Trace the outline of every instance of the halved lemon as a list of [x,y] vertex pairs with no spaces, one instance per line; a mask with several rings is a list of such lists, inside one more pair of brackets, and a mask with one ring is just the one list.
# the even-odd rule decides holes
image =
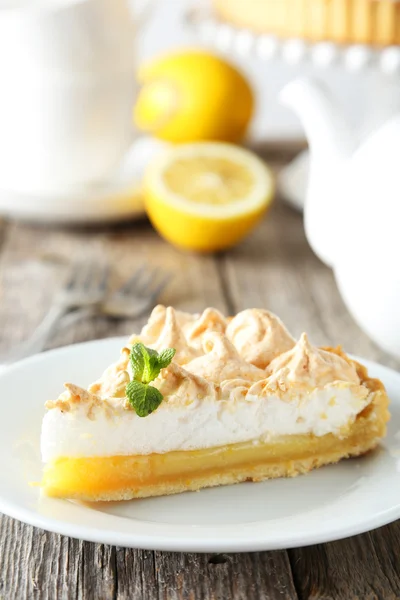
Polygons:
[[274,188],[273,175],[265,163],[251,152],[230,144],[201,142],[200,143],[180,145],[167,150],[155,158],[146,171],[144,184],[145,204],[148,215],[153,225],[164,238],[178,247],[203,252],[211,252],[225,249],[234,245],[244,238],[260,220],[272,201]]

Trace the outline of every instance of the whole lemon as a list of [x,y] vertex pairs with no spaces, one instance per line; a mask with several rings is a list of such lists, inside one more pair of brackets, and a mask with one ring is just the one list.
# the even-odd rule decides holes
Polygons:
[[138,78],[141,85],[134,111],[134,121],[138,128],[152,134],[161,139],[175,143],[207,140],[237,142],[243,137],[253,113],[254,104],[253,93],[247,81],[237,69],[222,59],[208,52],[201,50],[189,50],[169,53],[155,59],[139,68]]

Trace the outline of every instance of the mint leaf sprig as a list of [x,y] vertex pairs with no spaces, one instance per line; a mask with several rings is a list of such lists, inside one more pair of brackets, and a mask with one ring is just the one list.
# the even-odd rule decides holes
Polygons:
[[149,385],[151,381],[157,378],[161,370],[170,364],[176,352],[174,348],[167,348],[160,353],[145,346],[141,342],[133,344],[130,354],[130,361],[132,368],[133,380],[128,383],[126,387],[126,396],[139,417],[146,417],[159,407],[162,401],[163,397],[159,390],[153,386]]

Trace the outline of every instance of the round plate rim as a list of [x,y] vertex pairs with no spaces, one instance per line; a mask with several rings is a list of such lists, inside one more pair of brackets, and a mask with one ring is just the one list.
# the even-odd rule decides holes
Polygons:
[[[256,539],[250,536],[241,538],[235,537],[222,539],[216,535],[212,538],[196,537],[196,530],[211,531],[216,527],[193,526],[193,537],[178,535],[172,537],[166,536],[162,533],[132,533],[119,530],[106,530],[91,525],[85,527],[42,515],[37,511],[14,503],[0,494],[0,513],[47,531],[90,542],[115,545],[122,547],[167,551],[206,552],[242,552],[275,550],[324,543],[341,539],[367,532],[392,522],[400,517],[400,504],[372,515],[362,523],[344,526],[336,531],[328,532],[323,528],[305,535],[301,532],[293,535]],[[27,358],[12,365],[0,372],[0,383],[4,375],[18,370],[26,364],[45,361],[48,357],[66,354],[79,348],[103,344],[125,344],[126,335],[95,340],[87,341],[58,348]],[[379,369],[381,378],[398,378],[400,386],[400,373],[390,368],[370,360],[354,356],[354,360],[359,360],[369,369]],[[138,523],[158,529],[177,527],[174,525],[156,524],[138,520]],[[230,529],[233,525],[219,525],[221,529]],[[112,520],[124,518],[106,514]],[[63,500],[52,500],[52,502],[67,503]],[[259,525],[263,521],[258,521],[254,523]]]

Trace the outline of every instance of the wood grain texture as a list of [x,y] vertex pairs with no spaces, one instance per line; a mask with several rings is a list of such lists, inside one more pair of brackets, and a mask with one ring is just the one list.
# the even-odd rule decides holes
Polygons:
[[[296,549],[289,552],[296,585],[299,592],[299,598],[310,598],[317,600],[395,600],[400,597],[399,580],[399,523],[378,530],[382,541],[379,547],[374,542],[374,535],[367,534],[336,542],[311,547],[304,549]],[[397,540],[386,539],[390,531],[397,532]],[[397,559],[393,562],[394,554],[397,550]],[[392,560],[388,561],[388,555],[392,555]]]
[[[380,352],[356,326],[342,304],[331,273],[313,255],[304,237],[301,217],[278,202],[269,216],[249,239],[230,252],[214,257],[184,254],[164,243],[145,222],[123,227],[72,230],[43,228],[30,225],[16,224],[0,227],[0,352],[6,353],[10,346],[30,334],[47,310],[66,273],[67,265],[76,257],[92,257],[111,264],[113,275],[111,286],[117,286],[139,265],[145,262],[171,271],[174,277],[160,301],[187,310],[198,310],[210,304],[229,313],[251,306],[266,307],[278,313],[296,336],[306,329],[315,343],[342,343],[347,350],[396,366],[395,362]],[[39,530],[5,517],[0,517],[0,600],[130,599],[135,600],[314,600],[391,599],[400,598],[400,523],[352,539],[295,550],[232,555],[186,554],[118,548],[74,540]],[[57,346],[77,341],[130,333],[140,327],[143,321],[114,321],[97,317],[60,330],[48,346]]]
[[[0,320],[2,331],[0,342],[0,352],[6,352],[10,345],[22,340],[35,328],[50,306],[53,296],[61,286],[70,262],[82,258],[90,258],[110,264],[112,271],[111,287],[117,287],[141,265],[146,264],[166,270],[172,274],[171,282],[160,300],[166,304],[172,304],[186,310],[195,311],[206,305],[214,305],[224,311],[226,307],[215,263],[212,257],[183,254],[163,242],[150,228],[145,221],[130,227],[99,230],[83,229],[76,231],[51,229],[19,224],[11,224],[3,245],[0,284],[1,289]],[[62,330],[51,342],[50,346],[57,346],[90,339],[127,334],[139,328],[144,320],[137,322],[128,320],[115,322],[101,318],[80,323],[68,330]]]

